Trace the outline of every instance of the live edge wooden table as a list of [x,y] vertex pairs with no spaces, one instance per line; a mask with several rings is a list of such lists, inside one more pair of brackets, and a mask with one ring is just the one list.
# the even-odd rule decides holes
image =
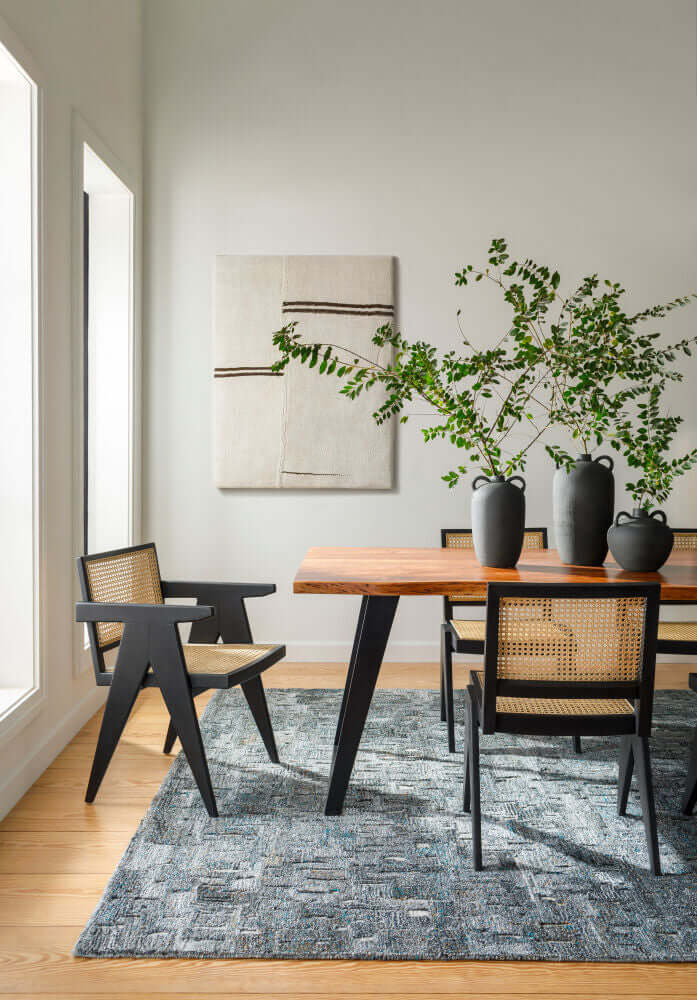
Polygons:
[[562,564],[555,550],[525,551],[515,569],[500,569],[480,566],[472,550],[443,549],[318,547],[309,549],[294,580],[294,592],[300,594],[344,594],[363,595],[336,731],[328,794],[325,809],[326,816],[340,814],[400,596],[431,596],[460,592],[463,588],[485,601],[488,582],[582,583],[603,582],[660,582],[662,603],[697,604],[697,552],[675,552],[658,573],[635,573],[625,571],[611,561],[600,567],[581,567]]

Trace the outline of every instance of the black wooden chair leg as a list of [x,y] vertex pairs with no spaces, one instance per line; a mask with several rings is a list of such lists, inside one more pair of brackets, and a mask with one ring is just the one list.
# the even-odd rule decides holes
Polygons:
[[279,763],[279,759],[266,699],[261,677],[258,676],[240,685],[260,733],[270,759],[274,763]]
[[152,629],[151,644],[154,672],[186,757],[209,815],[214,818],[218,816],[218,812],[194,703],[190,680],[185,671],[179,638],[176,629]]
[[471,809],[471,792],[470,769],[470,742],[471,740],[470,731],[473,724],[471,699],[468,691],[466,697],[467,730],[465,739],[464,760],[464,784],[463,807],[465,813],[469,813]]
[[170,754],[177,737],[177,732],[170,718],[166,736],[163,748],[163,754]]
[[618,815],[622,816],[626,814],[626,810],[629,793],[631,786],[634,763],[633,736],[623,736],[621,742],[618,776],[617,799],[617,807]]
[[576,734],[573,738],[573,746],[574,752],[578,755],[582,754],[582,746],[581,737]]
[[482,871],[481,821],[480,798],[479,740],[479,726],[478,707],[473,688],[468,690],[471,706],[469,759],[472,826],[473,865],[475,871]]
[[653,875],[660,875],[661,871],[657,831],[655,806],[648,738],[637,736],[633,738],[635,760],[641,800],[643,817],[647,840],[650,868]]
[[444,624],[441,628],[441,657],[443,665],[443,678],[445,689],[445,709],[448,737],[448,748],[450,753],[455,753],[454,716],[454,699],[452,669],[452,651],[449,630]]
[[689,815],[692,813],[697,802],[697,729],[696,727],[693,742],[691,750],[684,796],[681,805],[682,814]]
[[143,653],[146,630],[130,624],[125,630],[120,646],[119,654],[105,707],[85,798],[85,802],[93,802],[104,776],[139,692],[148,667],[147,660]]
[[446,713],[445,690],[445,669],[443,649],[443,643],[441,638],[440,672],[440,704],[441,722],[447,721]]

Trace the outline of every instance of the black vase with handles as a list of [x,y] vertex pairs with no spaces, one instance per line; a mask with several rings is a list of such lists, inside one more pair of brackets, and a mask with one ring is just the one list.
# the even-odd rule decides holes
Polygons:
[[502,476],[488,477],[481,475],[476,477],[472,484],[471,518],[473,541],[476,556],[481,565],[502,568],[511,568],[515,566],[522,550],[525,524],[525,481],[519,476],[514,476],[507,480]]
[[655,510],[650,514],[643,508],[634,508],[631,515],[623,511],[619,512],[614,524],[608,531],[608,539],[610,550],[616,562],[625,570],[639,572],[655,572],[664,564],[673,548],[674,538],[673,532],[668,525],[665,513],[661,510]]
[[555,538],[560,560],[566,564],[584,566],[599,566],[605,561],[608,549],[607,533],[613,522],[614,510],[614,462],[610,456],[600,456],[594,460],[589,454],[580,454],[573,468],[568,471],[562,467],[556,470],[553,480],[553,505]]

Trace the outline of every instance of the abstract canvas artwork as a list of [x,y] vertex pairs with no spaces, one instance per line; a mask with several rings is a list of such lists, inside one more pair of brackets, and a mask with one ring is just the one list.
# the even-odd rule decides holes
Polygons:
[[272,333],[293,319],[304,341],[331,343],[379,364],[390,359],[389,348],[378,348],[371,342],[376,329],[394,319],[394,257],[374,256],[251,256],[225,255],[216,257],[214,375],[215,399],[215,482],[219,488],[390,489],[393,484],[393,452],[394,430],[390,423],[377,427],[371,415],[385,398],[380,386],[352,401],[338,392],[341,383],[334,377],[319,377],[316,370],[292,362],[282,375],[270,370],[278,355],[272,343]]

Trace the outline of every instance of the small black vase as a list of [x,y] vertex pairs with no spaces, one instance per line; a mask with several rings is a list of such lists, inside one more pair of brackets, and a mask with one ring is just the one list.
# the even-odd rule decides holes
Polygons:
[[612,471],[614,463],[610,456],[601,456],[594,459],[588,454],[579,455],[570,472],[560,466],[553,477],[553,500],[555,539],[560,559],[565,564],[584,566],[599,566],[605,561],[608,547],[607,533],[613,522],[614,506],[614,477]]
[[655,510],[649,515],[645,509],[634,508],[631,517],[626,511],[619,512],[614,524],[608,531],[608,541],[611,552],[615,560],[623,569],[638,572],[653,572],[658,570],[666,561],[673,547],[674,538],[673,532],[668,525],[665,513],[660,510]]
[[[506,481],[502,475],[491,478],[481,475],[476,477],[472,484],[471,522],[475,554],[481,565],[502,568],[513,568],[519,559],[523,544],[525,520],[525,481],[518,475]],[[516,486],[514,480],[518,480],[521,485]]]

